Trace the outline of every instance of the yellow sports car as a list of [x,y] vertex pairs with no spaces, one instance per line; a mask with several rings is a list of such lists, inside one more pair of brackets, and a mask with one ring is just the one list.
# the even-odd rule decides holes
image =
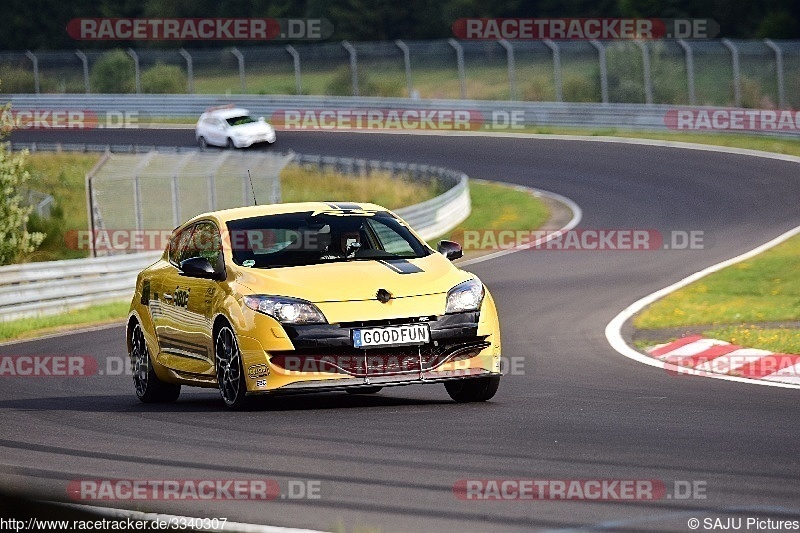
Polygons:
[[142,402],[165,402],[177,400],[182,385],[218,388],[227,407],[239,409],[254,395],[335,390],[369,394],[388,386],[442,382],[450,396],[459,403],[492,399],[499,385],[501,345],[498,318],[492,297],[478,278],[450,263],[463,254],[457,242],[441,241],[434,252],[399,216],[375,204],[309,202],[237,208],[198,215],[175,230],[162,257],[139,274],[126,328],[127,343],[133,369],[136,394]]

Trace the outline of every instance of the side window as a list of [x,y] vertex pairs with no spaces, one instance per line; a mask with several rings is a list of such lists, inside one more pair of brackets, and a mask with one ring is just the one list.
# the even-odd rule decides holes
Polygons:
[[195,225],[191,237],[181,251],[178,263],[186,259],[194,257],[205,257],[216,269],[220,269],[223,263],[222,256],[221,238],[219,232],[214,224],[210,222],[201,222]]

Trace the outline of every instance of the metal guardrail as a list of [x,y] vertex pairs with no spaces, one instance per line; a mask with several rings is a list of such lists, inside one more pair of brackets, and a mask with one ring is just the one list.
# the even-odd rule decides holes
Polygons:
[[[132,297],[136,274],[161,256],[161,252],[149,252],[104,257],[11,265],[0,267],[0,322],[34,316],[50,315],[91,305],[124,299]],[[454,170],[431,166],[295,154],[295,160],[300,164],[335,169],[344,173],[358,174],[382,169],[396,175],[405,175],[424,180],[437,180],[448,189],[445,193],[419,204],[396,210],[397,214],[405,219],[423,239],[429,240],[454,228],[469,215],[471,207],[467,176]],[[69,148],[85,149],[86,145],[65,145],[57,147],[65,151]],[[15,143],[14,149],[25,147]]]
[[[248,109],[253,116],[263,116],[269,121],[273,115],[280,121],[287,111],[335,110],[351,112],[357,110],[465,111],[470,113],[464,129],[472,130],[513,132],[524,127],[569,127],[593,129],[616,128],[639,130],[671,131],[667,125],[668,113],[677,111],[681,106],[666,105],[535,102],[510,101],[416,99],[400,98],[356,97],[210,95],[11,95],[12,110],[78,110],[95,114],[100,124],[89,124],[85,127],[118,126],[122,123],[131,128],[159,127],[150,121],[155,118],[197,118],[206,108],[223,104],[234,104]],[[800,126],[788,130],[772,131],[731,130],[752,134],[785,135],[797,136],[800,132]],[[721,109],[729,112],[732,108],[694,107],[711,111]],[[741,109],[742,113],[753,110]]]
[[0,268],[0,322],[34,316],[52,315],[94,304],[105,303],[131,297],[137,273],[161,256],[161,252],[108,257],[66,260],[5,266]]

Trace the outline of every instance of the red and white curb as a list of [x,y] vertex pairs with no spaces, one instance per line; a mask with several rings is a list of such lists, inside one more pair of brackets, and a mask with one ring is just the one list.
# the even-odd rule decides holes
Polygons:
[[676,368],[675,373],[680,375],[685,368],[687,374],[697,375],[705,373],[732,376],[749,379],[800,385],[800,355],[777,353],[761,349],[747,348],[716,339],[705,338],[699,335],[691,335],[671,342],[650,347],[646,351],[649,356]]

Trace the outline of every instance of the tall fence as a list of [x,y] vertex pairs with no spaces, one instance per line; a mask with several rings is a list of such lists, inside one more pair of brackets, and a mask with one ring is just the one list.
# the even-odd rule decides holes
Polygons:
[[586,41],[466,41],[450,40],[312,44],[208,49],[128,49],[116,52],[123,62],[110,80],[96,68],[108,51],[0,52],[1,90],[7,93],[137,93],[260,94],[407,97],[415,98],[696,105],[771,108],[800,108],[800,41],[742,40]]
[[[86,178],[89,201],[89,223],[94,235],[101,231],[129,230],[139,232],[151,230],[169,230],[195,215],[205,212],[254,204],[254,196],[262,202],[275,203],[280,201],[280,172],[291,160],[294,155],[269,152],[245,152],[226,150],[176,152],[173,148],[169,151],[152,150],[142,154],[131,154],[106,152],[101,161]],[[113,245],[102,252],[114,252]],[[93,246],[97,255],[106,255],[97,251],[97,246]]]

